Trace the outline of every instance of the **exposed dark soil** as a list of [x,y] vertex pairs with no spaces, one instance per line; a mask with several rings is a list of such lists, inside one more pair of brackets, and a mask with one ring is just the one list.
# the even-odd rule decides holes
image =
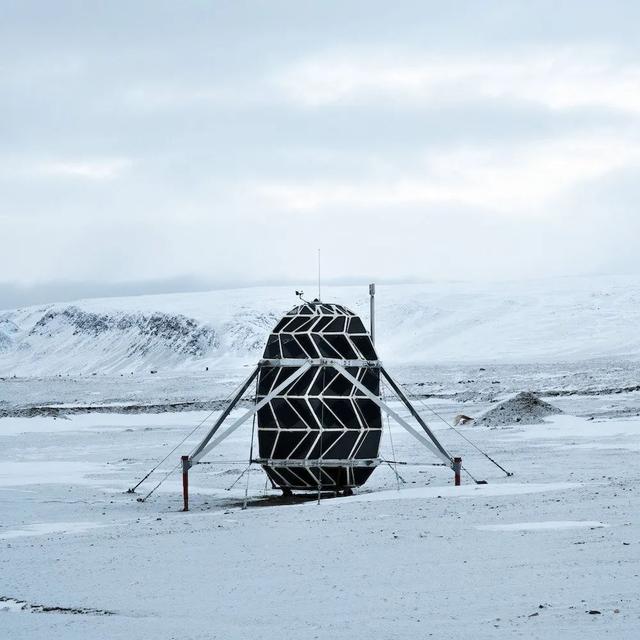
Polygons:
[[65,607],[37,604],[31,603],[21,600],[4,596],[0,596],[0,609],[3,609],[3,602],[8,607],[22,611],[32,613],[56,613],[82,615],[115,615],[115,612],[106,610],[80,607]]

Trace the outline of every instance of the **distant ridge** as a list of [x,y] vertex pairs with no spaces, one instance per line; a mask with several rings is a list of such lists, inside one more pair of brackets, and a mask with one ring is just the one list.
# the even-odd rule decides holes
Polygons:
[[[377,287],[377,343],[382,359],[398,363],[505,363],[569,362],[599,358],[640,360],[640,276],[599,277],[484,284],[459,283],[387,285]],[[0,313],[0,376],[18,376],[137,372],[155,370],[199,370],[225,362],[235,367],[258,360],[267,334],[281,315],[298,302],[290,287],[261,287],[206,292],[96,299],[36,306]],[[323,298],[345,304],[368,320],[368,298],[366,286],[324,287]]]

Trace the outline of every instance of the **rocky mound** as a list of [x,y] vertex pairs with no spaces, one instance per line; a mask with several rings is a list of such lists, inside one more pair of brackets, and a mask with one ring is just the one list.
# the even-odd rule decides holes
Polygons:
[[475,424],[486,426],[505,426],[517,424],[538,424],[543,423],[545,417],[563,413],[560,409],[538,398],[533,392],[522,392],[504,401],[487,412],[477,420]]

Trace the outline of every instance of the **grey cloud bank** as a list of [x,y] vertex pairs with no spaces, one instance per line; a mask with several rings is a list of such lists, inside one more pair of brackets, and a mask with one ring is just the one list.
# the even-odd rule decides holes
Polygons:
[[448,8],[434,2],[368,3],[79,3],[1,2],[0,19],[0,275],[5,301],[37,302],[90,288],[111,294],[213,286],[313,279],[316,247],[322,246],[327,279],[448,279],[556,276],[599,271],[637,271],[640,265],[632,240],[640,232],[636,209],[639,171],[640,59],[636,32],[640,9],[635,2],[456,3]]

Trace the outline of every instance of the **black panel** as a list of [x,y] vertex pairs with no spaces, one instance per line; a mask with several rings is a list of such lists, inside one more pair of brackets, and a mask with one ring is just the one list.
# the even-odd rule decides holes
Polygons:
[[376,360],[377,358],[374,348],[372,344],[369,336],[349,336],[354,345],[358,350],[362,358],[366,360]]
[[313,358],[318,358],[319,356],[318,352],[314,344],[309,335],[305,334],[296,334],[296,338],[302,347],[305,351],[308,357]]
[[366,427],[376,429],[381,428],[382,424],[380,409],[373,401],[366,399],[356,399],[354,401],[360,412]]
[[307,434],[304,432],[279,431],[274,452],[271,458],[280,459],[286,459],[300,443]]
[[321,410],[321,415],[322,417],[321,422],[326,429],[344,429],[347,425],[342,425],[338,418],[337,414],[332,411],[334,407],[334,403],[341,402],[346,402],[342,400],[331,400],[325,402]]
[[290,322],[291,318],[292,317],[286,316],[285,316],[277,323],[272,332],[273,333],[277,333],[281,331],[288,322]]
[[340,374],[334,369],[327,368],[327,378],[330,382],[324,390],[323,395],[332,396],[349,396],[353,388],[353,384],[341,374]]
[[304,316],[299,316],[293,318],[290,323],[286,325],[286,332],[291,333],[296,331],[304,324],[308,323],[309,319]]
[[282,358],[293,358],[295,359],[306,358],[306,356],[300,345],[296,341],[292,334],[286,333],[280,334],[280,339],[282,351]]
[[276,376],[278,369],[274,367],[261,367],[260,372],[258,377],[257,394],[259,396],[263,396],[267,395]]
[[326,317],[321,317],[313,326],[312,332],[319,332],[323,331],[326,326],[332,321],[332,317],[328,317],[324,316]]
[[351,400],[346,400],[337,399],[328,401],[331,409],[345,425],[348,429],[360,429],[361,427]]
[[270,403],[282,429],[306,429],[307,426],[289,404],[288,401],[279,397],[275,397]]
[[305,399],[300,398],[288,399],[290,405],[300,416],[307,427],[316,430],[318,429],[318,424],[315,420],[313,413],[310,409]]
[[276,369],[276,377],[272,385],[272,389],[276,388],[281,384],[294,372],[295,368],[293,367],[281,367]]
[[316,459],[320,457],[320,444],[318,436],[319,432],[315,430],[304,435],[296,449],[291,452],[291,457],[295,459]]
[[381,431],[377,430],[372,430],[365,434],[363,440],[356,453],[358,458],[375,458],[378,454],[381,437]]
[[324,339],[339,353],[341,358],[346,359],[356,359],[357,355],[350,343],[344,335],[324,335]]
[[319,368],[311,368],[299,377],[283,394],[287,396],[302,396],[307,395],[309,387]]
[[324,410],[324,406],[322,402],[316,397],[309,397],[308,402],[314,414],[317,418],[318,424],[324,424],[323,422]]
[[273,413],[268,403],[266,406],[261,407],[258,411],[258,420],[260,429],[275,429],[279,427],[276,421]]
[[362,486],[374,471],[374,468],[354,468],[353,473],[354,477],[353,482],[355,486]]
[[280,345],[278,335],[271,335],[268,339],[266,347],[264,353],[264,358],[275,359],[281,359]]
[[378,369],[362,369],[363,372],[360,377],[360,382],[371,392],[377,396],[381,395],[379,391],[380,385],[380,375]]
[[317,374],[313,383],[309,391],[309,396],[317,396],[321,394],[323,389],[326,385],[326,382],[329,378],[326,368],[314,367],[311,370],[316,374]]
[[317,487],[317,482],[316,480],[309,470],[303,467],[294,467],[289,470],[281,470],[284,476],[285,474],[291,479],[291,483],[294,488],[307,488],[311,487],[313,488]]
[[265,458],[271,457],[271,451],[273,447],[277,435],[277,431],[259,431],[258,437],[259,449],[259,453],[260,457]]
[[[300,484],[306,480],[306,474],[302,475],[302,478],[298,477],[298,474],[294,472],[299,470],[297,469],[281,468],[277,468],[275,471],[280,475],[281,475],[285,482],[291,486],[296,486]],[[281,481],[276,483],[281,484]],[[302,471],[305,472],[304,468]]]
[[360,318],[356,316],[351,318],[349,322],[348,331],[349,334],[363,334],[367,332]]
[[[333,368],[313,367],[258,412],[258,434],[260,457],[296,460],[377,458],[381,431],[368,431],[369,427],[381,429],[382,421],[379,407],[360,393],[352,402],[354,386]],[[309,303],[294,309],[277,324],[279,335],[270,335],[265,350],[265,358],[282,359],[332,358],[377,360],[375,350],[361,320],[345,307],[327,303]],[[337,489],[362,484],[374,469],[345,467],[321,467],[321,471],[302,467],[266,468],[267,474],[275,486],[312,490],[317,489],[319,478],[323,488]],[[294,366],[261,368],[258,380],[258,395],[263,396],[279,385],[296,370]],[[348,367],[349,374],[356,377],[372,393],[378,397],[380,390],[379,370]]]
[[312,334],[312,337],[316,346],[323,357],[328,358],[334,358],[338,359],[342,358],[341,354],[334,349],[321,335]]
[[297,328],[296,333],[305,332],[310,330],[314,325],[317,321],[317,316],[311,317],[304,317],[304,322]]
[[344,333],[345,329],[346,317],[337,317],[329,322],[325,328],[324,327],[324,332],[327,333],[331,332]]
[[327,459],[337,459],[339,460],[348,459],[353,448],[359,436],[359,431],[352,431],[350,432],[343,432],[342,437],[336,440],[336,442],[331,446],[325,447],[323,457]]
[[320,441],[320,445],[321,457],[327,458],[326,453],[336,442],[345,431],[322,431]]

